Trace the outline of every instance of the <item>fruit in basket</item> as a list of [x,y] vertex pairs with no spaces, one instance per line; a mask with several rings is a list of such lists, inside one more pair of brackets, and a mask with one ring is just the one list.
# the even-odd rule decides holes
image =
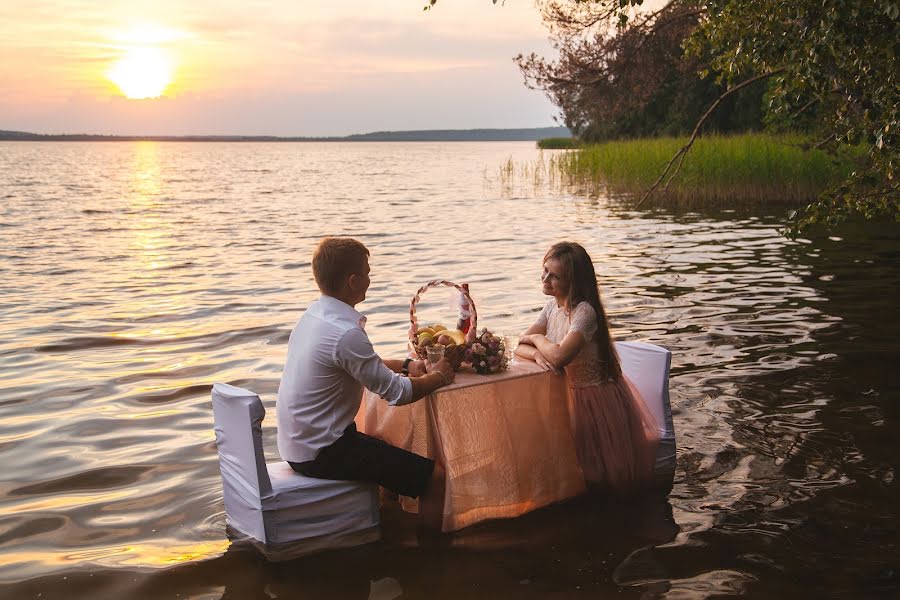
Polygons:
[[447,336],[451,338],[453,344],[461,345],[465,343],[465,334],[461,331],[457,329],[442,330],[439,335],[443,336]]
[[440,324],[433,324],[429,327],[435,334],[439,332],[447,330],[446,329],[446,327]]
[[418,336],[424,333],[426,333],[432,336],[436,333],[435,332],[432,328],[428,327],[423,327],[418,329],[417,328],[416,335]]
[[436,343],[446,346],[450,345],[455,343],[453,339],[449,336],[442,333],[435,339]]
[[424,336],[419,339],[417,343],[417,347],[424,350],[426,348],[433,345],[435,342],[432,336]]
[[417,335],[417,345],[422,346],[423,341],[427,339],[433,341],[433,335],[426,331],[420,331]]

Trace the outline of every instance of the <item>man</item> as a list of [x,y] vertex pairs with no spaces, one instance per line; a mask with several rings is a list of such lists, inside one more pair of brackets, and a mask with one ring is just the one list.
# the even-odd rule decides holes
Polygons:
[[379,484],[396,493],[412,497],[421,497],[420,512],[424,526],[440,528],[443,510],[444,469],[432,460],[393,446],[357,431],[353,420],[361,404],[363,386],[378,394],[391,405],[403,405],[419,399],[454,380],[454,372],[446,358],[427,371],[423,360],[382,360],[376,353],[364,329],[366,318],[353,307],[364,300],[370,283],[369,250],[361,243],[351,238],[324,238],[313,253],[312,269],[322,297],[308,307],[291,334],[276,406],[278,422],[277,442],[280,455],[298,472],[316,478],[363,481]]

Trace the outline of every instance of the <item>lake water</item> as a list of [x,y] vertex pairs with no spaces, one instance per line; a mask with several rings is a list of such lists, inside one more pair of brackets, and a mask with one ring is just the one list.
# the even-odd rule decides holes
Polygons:
[[[778,233],[783,210],[681,212],[628,210],[609,200],[548,188],[533,176],[498,176],[508,160],[527,164],[540,156],[531,143],[0,143],[0,565],[0,597],[20,598],[478,598],[891,596],[898,591],[900,380],[897,369],[900,244],[895,231],[869,227],[830,238],[790,241]],[[662,344],[673,351],[671,390],[679,448],[675,486],[668,500],[622,505],[584,497],[513,520],[483,523],[424,546],[416,540],[415,518],[388,504],[383,512],[384,540],[375,545],[277,564],[227,540],[209,394],[211,383],[224,380],[259,391],[269,412],[264,425],[267,456],[276,461],[274,402],[290,329],[317,294],[308,263],[316,240],[331,233],[356,236],[372,249],[372,285],[362,309],[369,317],[368,331],[382,356],[400,356],[404,350],[408,302],[418,286],[433,277],[469,282],[482,325],[501,330],[529,327],[543,303],[539,281],[542,253],[556,240],[583,242],[595,260],[617,338]],[[420,308],[425,321],[454,320],[449,293],[433,290]]]

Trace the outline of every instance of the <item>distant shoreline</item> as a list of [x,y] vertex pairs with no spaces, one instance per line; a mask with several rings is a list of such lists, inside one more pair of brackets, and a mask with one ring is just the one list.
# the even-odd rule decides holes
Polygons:
[[540,128],[444,130],[386,131],[344,136],[311,137],[301,136],[284,137],[280,136],[212,136],[200,135],[178,136],[135,136],[84,134],[40,134],[28,132],[8,131],[0,130],[0,141],[85,141],[96,142],[100,141],[121,142],[145,141],[164,142],[352,142],[363,141],[416,142],[485,141],[535,141],[546,138],[565,138],[571,135],[566,127],[545,127]]

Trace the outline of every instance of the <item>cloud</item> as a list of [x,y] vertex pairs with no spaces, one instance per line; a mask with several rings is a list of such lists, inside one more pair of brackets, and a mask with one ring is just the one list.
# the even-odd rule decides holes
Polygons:
[[416,62],[422,64],[429,63],[440,67],[469,65],[506,63],[510,57],[523,50],[550,51],[546,36],[496,35],[484,33],[474,37],[471,32],[464,30],[449,31],[429,23],[418,26],[384,20],[354,18],[325,23],[306,39],[314,44],[320,55],[340,61],[347,58],[364,58],[370,62],[379,62],[383,64]]
[[[226,3],[211,0],[101,3],[71,0],[51,0],[0,6],[0,53],[22,59],[0,63],[0,78],[6,83],[0,95],[0,129],[21,129],[45,132],[85,132],[138,134],[227,134],[336,135],[388,129],[544,126],[557,111],[542,94],[526,89],[511,57],[520,52],[551,52],[539,16],[529,0],[509,4],[501,9],[484,0],[454,0],[440,3],[437,9],[424,14],[414,0],[383,0],[377,3],[349,0],[331,4],[308,0],[287,3],[268,0]],[[113,91],[103,75],[105,65],[118,58],[122,42],[113,38],[134,23],[152,23],[186,33],[166,42],[180,59],[172,98],[137,103],[109,96]]]

